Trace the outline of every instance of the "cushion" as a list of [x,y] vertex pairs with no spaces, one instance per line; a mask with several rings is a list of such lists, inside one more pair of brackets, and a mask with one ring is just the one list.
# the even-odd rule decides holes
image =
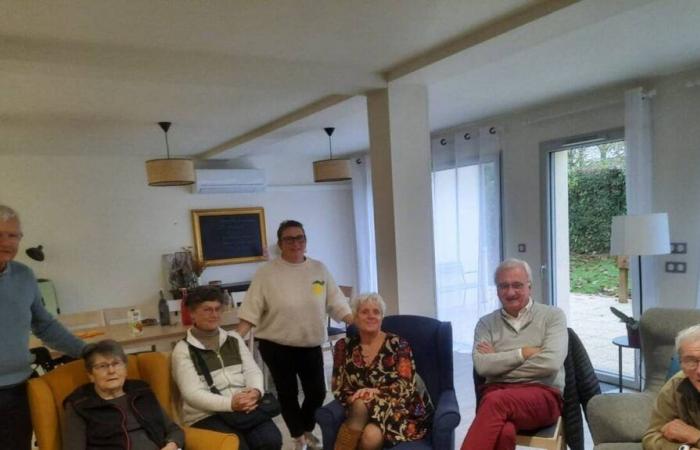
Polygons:
[[668,380],[681,370],[679,356],[678,354],[675,354],[671,359],[667,372],[666,376],[666,380]]

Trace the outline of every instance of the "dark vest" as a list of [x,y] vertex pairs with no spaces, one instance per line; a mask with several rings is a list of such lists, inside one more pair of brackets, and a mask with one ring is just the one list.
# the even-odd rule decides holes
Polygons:
[[[71,403],[75,411],[86,422],[86,434],[87,450],[95,449],[106,450],[122,450],[130,448],[128,432],[123,425],[126,419],[126,411],[122,411],[119,407],[102,399],[96,392],[92,383],[88,383],[78,388],[64,400],[64,405]],[[125,380],[124,389],[130,409],[151,440],[160,447],[164,446],[166,434],[165,422],[159,402],[146,382],[139,380]]]

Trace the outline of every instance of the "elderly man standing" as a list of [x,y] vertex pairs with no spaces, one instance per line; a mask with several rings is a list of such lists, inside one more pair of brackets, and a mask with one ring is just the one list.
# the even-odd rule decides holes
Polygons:
[[515,439],[517,430],[535,429],[553,424],[561,414],[563,388],[565,375],[563,366],[568,346],[568,336],[565,314],[558,308],[533,302],[530,293],[532,280],[530,267],[526,262],[516,259],[508,259],[500,264],[495,273],[495,281],[502,308],[482,317],[476,325],[473,354],[474,367],[478,374],[486,378],[476,416],[462,445],[461,450],[515,450]]
[[676,338],[676,349],[679,355],[682,372],[674,376],[663,386],[658,395],[651,419],[649,428],[643,438],[643,450],[698,450],[700,446],[700,325],[695,325],[681,331]]
[[26,450],[30,449],[32,429],[25,383],[32,371],[30,365],[32,357],[28,350],[30,330],[38,337],[52,347],[74,357],[79,357],[84,343],[69,332],[45,310],[33,272],[26,266],[13,260],[17,253],[22,234],[18,214],[11,208],[0,204],[0,308],[2,312],[0,316],[0,449]]

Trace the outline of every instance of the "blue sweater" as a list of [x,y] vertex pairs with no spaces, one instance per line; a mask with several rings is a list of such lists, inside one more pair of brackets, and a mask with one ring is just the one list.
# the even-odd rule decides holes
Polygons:
[[4,271],[0,273],[0,387],[13,385],[25,381],[32,372],[30,365],[34,359],[29,350],[29,339],[30,331],[48,345],[73,357],[79,357],[85,343],[74,336],[46,311],[42,303],[36,280],[31,269],[21,263],[10,261]]

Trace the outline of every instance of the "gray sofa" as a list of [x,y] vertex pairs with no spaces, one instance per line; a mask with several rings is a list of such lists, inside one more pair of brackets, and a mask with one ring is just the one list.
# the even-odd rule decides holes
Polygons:
[[588,404],[587,417],[594,444],[594,450],[642,450],[641,440],[646,430],[657,393],[665,383],[669,365],[675,350],[675,337],[679,331],[689,326],[700,323],[700,310],[686,309],[653,308],[646,311],[641,318],[641,343],[644,362],[644,390],[638,393],[621,393],[603,394],[593,397]]

